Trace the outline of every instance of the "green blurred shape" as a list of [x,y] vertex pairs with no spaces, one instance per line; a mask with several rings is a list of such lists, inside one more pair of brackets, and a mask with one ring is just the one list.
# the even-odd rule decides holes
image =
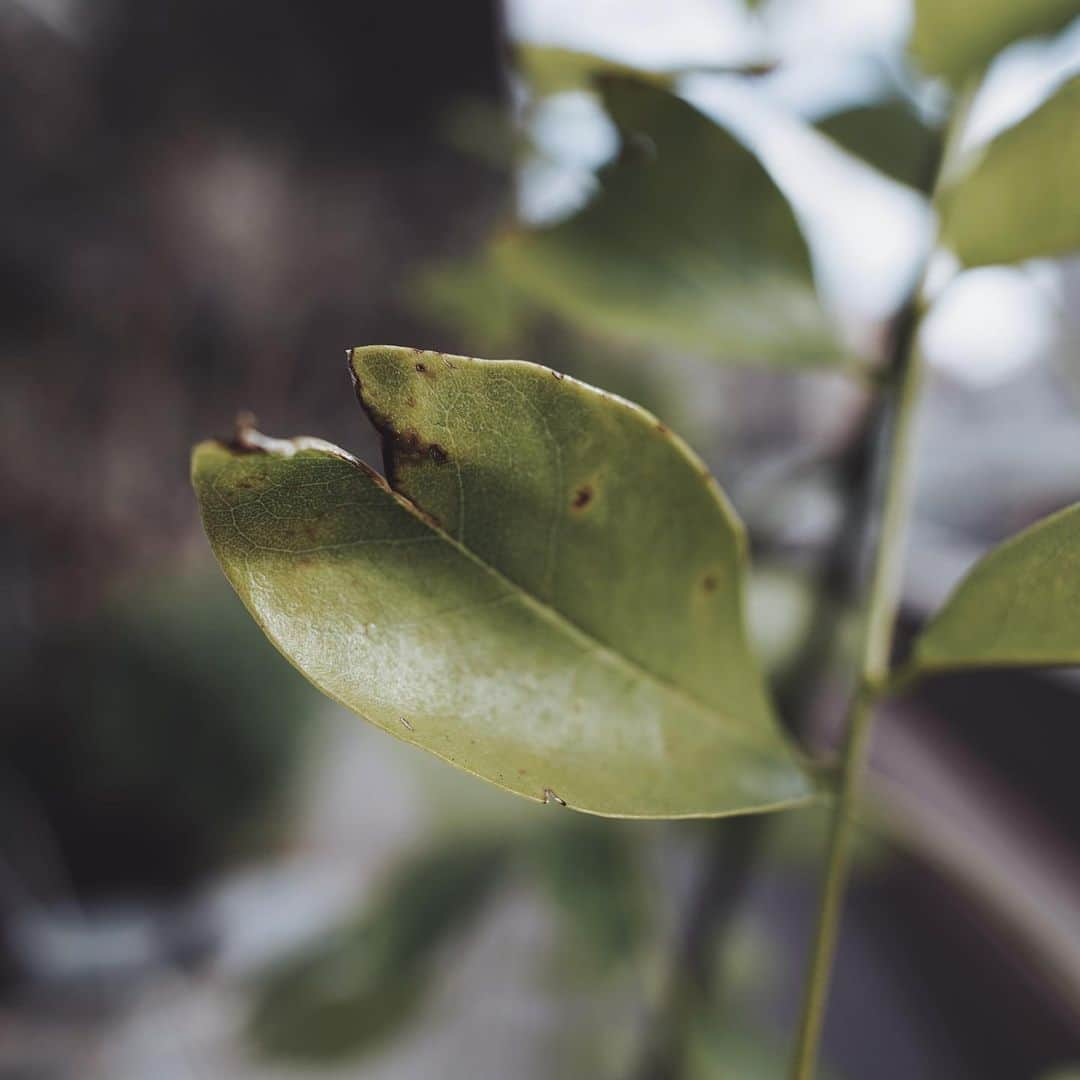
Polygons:
[[967,267],[1010,262],[1033,258],[1065,255],[1080,249],[1080,76],[1072,77],[1031,114],[975,153],[967,171],[947,187],[939,200],[942,219],[942,240]]
[[[788,1036],[778,1036],[737,1020],[724,1021],[700,1014],[693,1020],[692,1036],[683,1080],[777,1080],[788,1075],[791,1062]],[[820,1080],[836,1080],[836,1073],[820,1067],[816,1073]]]
[[907,102],[901,98],[853,107],[836,112],[816,122],[817,129],[840,145],[843,149],[894,180],[915,188],[924,187],[935,159],[939,136],[933,129],[922,121]]
[[605,75],[618,75],[630,77],[662,87],[671,86],[677,72],[651,72],[592,53],[558,46],[519,44],[515,50],[518,69],[534,96],[541,97],[572,91],[592,89],[595,77]]
[[915,62],[925,75],[941,77],[958,87],[970,76],[980,74],[997,53],[1018,39],[1056,32],[1079,14],[1076,0],[915,0],[915,19],[909,48]]
[[599,192],[580,212],[555,226],[521,231],[502,238],[493,248],[499,271],[540,304],[588,330],[666,350],[681,349],[707,354],[727,362],[797,366],[851,364],[815,294],[809,253],[790,206],[755,156],[721,127],[680,98],[648,82],[606,76],[598,81],[604,106],[622,134],[622,149],[617,159],[598,174]]
[[310,948],[267,974],[258,990],[248,1032],[259,1048],[271,1057],[303,1061],[331,1061],[367,1053],[389,1039],[415,1018],[436,977],[435,966],[439,950],[461,933],[485,907],[506,864],[506,850],[496,844],[466,843],[423,851],[399,866],[371,908],[349,925],[336,929]]
[[569,939],[569,954],[586,969],[606,973],[628,964],[638,955],[651,926],[648,899],[639,860],[638,831],[633,834],[616,824],[581,817],[552,829],[534,834],[533,840],[523,852],[556,908]]

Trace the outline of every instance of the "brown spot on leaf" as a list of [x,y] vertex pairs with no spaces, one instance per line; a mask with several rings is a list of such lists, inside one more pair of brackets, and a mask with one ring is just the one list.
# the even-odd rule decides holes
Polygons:
[[669,428],[662,422],[657,422],[656,426],[656,430],[660,433],[664,435],[669,434]]
[[594,496],[594,492],[591,486],[586,484],[581,486],[575,491],[571,504],[572,508],[579,511],[585,509],[591,502]]
[[710,574],[705,576],[702,582],[702,588],[707,593],[711,593],[715,592],[718,586],[717,578],[714,575]]
[[422,362],[417,362],[415,366],[416,372],[423,374],[427,372],[427,366]]
[[564,375],[562,373],[552,370],[551,373],[555,379],[561,381],[564,379]]

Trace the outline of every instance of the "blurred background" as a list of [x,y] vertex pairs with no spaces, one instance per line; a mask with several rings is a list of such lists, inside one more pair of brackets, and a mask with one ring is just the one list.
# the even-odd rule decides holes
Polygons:
[[[912,13],[905,0],[466,0],[453,4],[269,0],[0,0],[0,365],[0,686],[0,1077],[130,1080],[299,1078],[782,1077],[790,1048],[824,835],[817,812],[712,824],[609,823],[522,801],[460,774],[372,729],[312,691],[260,635],[213,564],[187,480],[189,447],[250,409],[272,435],[319,434],[377,464],[378,452],[348,385],[343,349],[374,342],[537,360],[643,403],[704,455],[749,526],[755,554],[752,619],[787,721],[812,747],[829,747],[847,680],[865,462],[858,445],[895,319],[925,261],[934,220],[924,189],[948,94],[906,60]],[[1073,674],[1015,672],[939,678],[882,717],[825,1043],[828,1076],[852,1080],[1041,1080],[1080,1061],[1079,681]],[[920,339],[930,370],[919,435],[917,507],[904,595],[905,626],[915,628],[985,548],[1080,495],[1080,262],[1066,257],[968,269],[938,251],[926,277],[935,302]],[[770,188],[725,190],[725,176],[694,171],[693,144],[666,209],[616,220],[620,265],[655,270],[672,206],[690,237],[713,227],[750,238],[704,271],[717,303],[747,314],[745,337],[673,335],[643,323],[620,335],[586,290],[569,301],[519,248],[578,216],[618,170],[655,157],[664,133],[620,131],[592,74],[633,68],[731,133],[766,165]],[[1014,43],[991,64],[962,137],[973,155],[1080,69],[1080,25],[1059,16],[1047,35]],[[772,182],[790,203],[810,251],[791,255],[803,291],[755,268],[754,225],[776,209]],[[762,363],[762,327],[792,317],[806,342]]]

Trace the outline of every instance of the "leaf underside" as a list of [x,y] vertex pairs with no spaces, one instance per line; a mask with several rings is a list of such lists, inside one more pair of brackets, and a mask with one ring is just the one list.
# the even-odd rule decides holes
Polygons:
[[632,817],[714,816],[794,805],[811,797],[811,787],[776,725],[743,625],[744,543],[740,525],[702,465],[681,442],[642,409],[533,364],[474,360],[394,347],[355,349],[350,361],[361,402],[382,432],[388,483],[345,452],[317,440],[248,439],[244,444],[203,443],[195,451],[192,474],[208,536],[225,573],[271,640],[320,689],[383,729],[518,794],[602,814]]

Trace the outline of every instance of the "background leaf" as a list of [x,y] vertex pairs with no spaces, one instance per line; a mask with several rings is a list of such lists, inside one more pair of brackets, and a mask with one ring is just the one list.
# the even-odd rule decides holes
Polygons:
[[1080,504],[1045,519],[988,553],[963,580],[917,640],[913,661],[919,669],[927,670],[990,665],[1021,665],[1044,666],[1080,664]]
[[646,71],[596,54],[557,46],[518,44],[515,50],[517,66],[533,94],[540,97],[568,91],[592,89],[594,77],[603,74],[628,76],[660,86],[669,86],[673,80],[673,74]]
[[736,363],[839,364],[848,360],[816,297],[807,247],[788,203],[754,155],[719,126],[683,100],[655,86],[621,77],[600,79],[604,106],[622,133],[622,153],[599,174],[599,194],[578,213],[556,226],[509,235],[494,247],[501,270],[540,303],[588,329],[623,339],[699,351]]
[[371,348],[352,355],[360,391],[384,438],[388,475],[405,499],[345,452],[314,439],[285,442],[257,437],[243,445],[203,444],[196,449],[193,475],[210,541],[230,581],[274,643],[324,692],[396,735],[522,795],[615,816],[711,816],[802,803],[811,789],[779,732],[743,627],[744,542],[740,526],[698,459],[645,411],[536,365],[472,360],[393,348]]
[[918,188],[926,183],[938,139],[936,132],[921,120],[907,102],[895,99],[846,109],[819,120],[815,126],[844,149],[898,182]]
[[264,1052],[274,1056],[296,1059],[332,1060],[369,1051],[414,1019],[435,976],[436,951],[480,913],[505,865],[505,851],[492,845],[459,845],[422,853],[400,867],[375,906],[354,924],[339,929],[268,976],[259,991],[250,1024],[251,1035]]
[[1077,193],[1080,189],[1080,75],[1069,80],[1034,112],[995,138],[977,157],[969,172],[945,190],[941,199],[942,241],[969,267],[1045,256],[1062,255],[1080,248],[1080,213],[1077,209]]
[[639,860],[640,852],[625,829],[610,823],[578,816],[564,827],[537,834],[525,852],[567,928],[574,960],[586,959],[587,963],[604,973],[632,962],[640,949],[649,925],[647,899]]
[[927,75],[944,77],[955,85],[962,83],[967,76],[981,71],[999,51],[1020,38],[1051,33],[1061,28],[1077,15],[1076,0],[931,0],[915,0],[915,18],[910,48],[917,66]]

